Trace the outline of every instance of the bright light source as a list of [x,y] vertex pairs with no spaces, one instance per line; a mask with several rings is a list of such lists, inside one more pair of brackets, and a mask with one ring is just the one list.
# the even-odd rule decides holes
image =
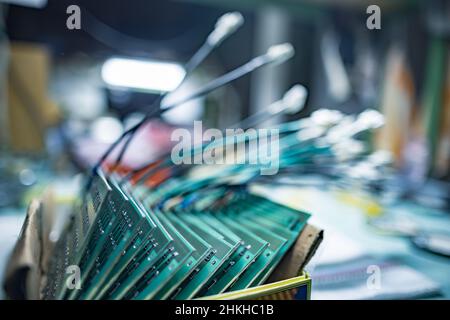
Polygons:
[[20,5],[29,7],[38,8],[42,8],[47,4],[47,0],[0,0],[0,4],[1,2],[10,3],[16,5]]
[[111,58],[104,63],[102,67],[102,78],[108,85],[112,86],[130,88],[160,92],[166,92],[174,90],[181,82],[185,74],[184,68],[178,64],[154,60],[142,60],[119,58]]
[[104,143],[111,143],[119,138],[123,131],[123,127],[120,121],[114,117],[110,117],[104,116],[106,117],[101,117],[97,119],[92,123],[91,128],[91,133],[95,140]]

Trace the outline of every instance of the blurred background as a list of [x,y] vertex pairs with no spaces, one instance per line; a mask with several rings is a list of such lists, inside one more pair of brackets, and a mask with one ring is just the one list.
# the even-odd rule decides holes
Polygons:
[[[125,130],[139,121],[160,94],[174,89],[184,76],[183,65],[202,44],[220,15],[230,11],[240,11],[246,22],[238,32],[216,49],[180,89],[169,95],[176,99],[264,52],[269,46],[284,42],[291,42],[296,52],[295,57],[282,65],[261,69],[210,94],[180,106],[153,120],[141,130],[131,144],[123,162],[124,167],[134,168],[167,151],[171,147],[170,134],[175,127],[191,128],[194,120],[203,120],[207,126],[224,129],[276,101],[294,84],[299,83],[309,90],[306,105],[298,114],[270,121],[276,122],[292,120],[307,116],[319,108],[336,109],[346,114],[357,113],[371,107],[385,116],[385,125],[371,137],[372,149],[389,151],[392,158],[392,177],[388,186],[364,196],[324,189],[310,184],[306,187],[283,186],[271,192],[288,203],[313,213],[315,222],[326,230],[325,244],[310,267],[314,285],[312,297],[318,299],[410,298],[421,297],[450,298],[450,195],[450,1],[358,0],[172,0],[97,0],[0,0],[0,273],[20,229],[27,204],[51,183],[61,203],[72,197],[76,184],[72,176],[87,171],[105,151]],[[367,277],[373,274],[369,266],[377,266],[381,271],[383,287],[374,291],[366,284]],[[381,8],[378,28],[369,28],[370,4]],[[71,17],[78,7],[81,16],[79,29]]]

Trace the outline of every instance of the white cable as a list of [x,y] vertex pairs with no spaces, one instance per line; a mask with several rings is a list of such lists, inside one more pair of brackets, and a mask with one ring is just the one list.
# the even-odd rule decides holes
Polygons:
[[307,91],[305,87],[299,84],[297,84],[285,93],[281,99],[271,104],[268,108],[269,113],[273,115],[280,113],[294,114],[302,110],[305,105],[307,95]]
[[243,16],[238,12],[231,12],[225,14],[218,19],[216,23],[215,28],[207,38],[207,43],[213,47],[218,46],[222,42],[230,35],[233,33],[243,24],[244,20]]
[[284,62],[293,57],[295,53],[295,51],[293,47],[290,43],[284,43],[272,46],[267,50],[266,57],[271,60],[271,63],[274,63],[279,64]]

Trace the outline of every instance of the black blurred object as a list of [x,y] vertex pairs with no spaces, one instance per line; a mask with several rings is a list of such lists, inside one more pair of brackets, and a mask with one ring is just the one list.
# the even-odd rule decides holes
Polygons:
[[151,107],[157,98],[158,98],[159,94],[154,94],[146,92],[141,92],[134,90],[117,90],[106,88],[108,105],[109,109],[117,114],[122,121],[127,115],[136,112],[147,112],[150,105]]

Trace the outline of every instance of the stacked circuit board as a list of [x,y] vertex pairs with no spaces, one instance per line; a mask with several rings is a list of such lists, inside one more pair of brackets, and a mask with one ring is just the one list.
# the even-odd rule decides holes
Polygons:
[[[137,196],[132,187],[120,184],[114,176],[108,176],[99,170],[83,199],[76,207],[71,224],[55,249],[43,294],[45,299],[190,299],[261,285],[265,281],[295,241],[305,225],[309,215],[244,191],[235,192],[218,206],[200,206],[182,204],[170,206],[152,206],[151,197]],[[71,266],[79,267],[79,278],[69,278],[66,269]]]

